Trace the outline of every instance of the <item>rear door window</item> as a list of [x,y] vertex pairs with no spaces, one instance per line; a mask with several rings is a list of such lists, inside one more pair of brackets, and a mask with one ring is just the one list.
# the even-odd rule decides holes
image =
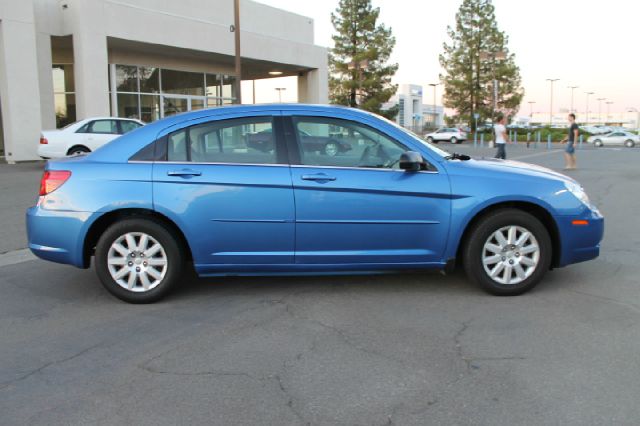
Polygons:
[[272,117],[255,117],[249,118],[213,121],[185,128],[170,134],[167,139],[167,161],[185,161],[201,163],[278,164],[276,144],[276,136]]

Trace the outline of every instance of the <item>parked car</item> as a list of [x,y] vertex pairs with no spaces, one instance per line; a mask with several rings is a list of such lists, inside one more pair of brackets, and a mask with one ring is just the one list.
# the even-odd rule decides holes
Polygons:
[[601,147],[605,145],[623,145],[630,148],[635,146],[636,144],[640,143],[640,136],[629,132],[623,131],[617,131],[604,135],[600,135],[592,136],[587,139],[587,142],[592,143],[597,147]]
[[[315,136],[303,131],[299,131],[300,138],[300,142],[305,146],[305,150],[312,151],[317,151],[329,156],[333,156],[350,151],[352,148],[351,144],[337,138],[328,136]],[[252,148],[264,152],[269,152],[274,150],[275,146],[273,142],[272,129],[268,128],[258,132],[247,135],[247,145]]]
[[425,139],[429,142],[433,143],[437,143],[441,141],[450,141],[453,145],[464,141],[467,139],[467,134],[460,130],[455,128],[441,128],[434,132],[425,135]]
[[[493,295],[518,295],[534,287],[549,269],[597,258],[603,233],[603,218],[576,180],[548,169],[514,161],[478,159],[446,152],[392,123],[360,110],[333,106],[275,105],[225,107],[191,112],[160,120],[121,137],[89,155],[49,161],[42,177],[38,201],[26,214],[29,248],[40,258],[88,269],[93,256],[97,275],[106,289],[118,298],[133,303],[155,302],[183,281],[186,268],[191,264],[199,276],[374,273],[426,269],[450,270],[461,263],[471,279]],[[315,134],[360,134],[368,140],[340,156],[328,156],[306,148],[303,131]],[[247,135],[259,128],[270,128],[275,150],[267,152],[246,145]]]
[[61,129],[55,130],[42,131],[37,152],[40,157],[46,159],[85,154],[93,151],[119,136],[143,126],[144,122],[133,119],[106,117],[96,117],[82,120],[72,123]]

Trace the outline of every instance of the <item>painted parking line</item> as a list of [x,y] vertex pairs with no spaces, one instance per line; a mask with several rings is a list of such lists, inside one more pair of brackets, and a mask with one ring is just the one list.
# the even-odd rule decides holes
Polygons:
[[556,153],[565,152],[562,150],[547,150],[549,151],[540,152],[532,154],[523,155],[511,157],[511,159],[517,160],[518,159],[530,158],[535,157],[547,155]]
[[29,249],[20,249],[1,254],[0,255],[0,267],[9,266],[37,259],[32,253]]

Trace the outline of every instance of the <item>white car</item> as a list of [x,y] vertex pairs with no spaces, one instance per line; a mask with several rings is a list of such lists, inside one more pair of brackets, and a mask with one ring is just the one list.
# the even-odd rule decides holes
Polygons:
[[640,143],[640,136],[629,132],[623,131],[616,131],[604,135],[600,135],[592,136],[587,139],[587,142],[592,143],[597,147],[601,147],[605,145],[623,145],[630,148]]
[[441,141],[449,141],[453,144],[456,144],[466,140],[467,138],[467,134],[459,129],[453,128],[442,128],[432,133],[426,134],[425,137],[426,140],[431,143],[437,143]]
[[42,131],[37,152],[39,156],[45,159],[77,155],[94,151],[96,149],[121,135],[143,126],[145,123],[139,120],[122,118],[106,117],[97,117],[84,119],[68,125],[62,129]]

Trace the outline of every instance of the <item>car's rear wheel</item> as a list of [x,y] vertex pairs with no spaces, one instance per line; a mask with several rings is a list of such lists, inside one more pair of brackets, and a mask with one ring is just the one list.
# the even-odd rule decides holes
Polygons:
[[602,141],[600,139],[596,139],[594,142],[594,146],[597,147],[602,147],[603,145]]
[[634,146],[635,144],[633,140],[629,140],[625,141],[624,145],[629,148],[635,147]]
[[427,138],[427,142],[432,143],[434,143],[435,142],[433,138],[430,136],[428,137]]
[[110,226],[101,236],[96,246],[95,261],[97,275],[106,289],[117,298],[130,303],[152,303],[159,300],[167,294],[180,278],[184,269],[184,258],[177,239],[172,232],[161,225],[146,219],[133,218],[118,222]]
[[337,155],[339,151],[339,147],[337,143],[333,142],[329,142],[325,144],[324,149],[324,154],[332,157]]
[[73,156],[82,155],[90,152],[92,151],[88,148],[84,146],[78,145],[79,146],[74,146],[67,151],[67,156]]
[[452,137],[450,140],[450,141],[452,144],[456,144],[458,143],[458,139],[456,137]]
[[530,214],[516,209],[504,209],[492,213],[482,218],[471,230],[463,251],[463,259],[465,270],[469,278],[491,294],[503,296],[512,296],[521,294],[531,289],[538,284],[550,266],[552,257],[552,245],[548,231],[538,219]]

